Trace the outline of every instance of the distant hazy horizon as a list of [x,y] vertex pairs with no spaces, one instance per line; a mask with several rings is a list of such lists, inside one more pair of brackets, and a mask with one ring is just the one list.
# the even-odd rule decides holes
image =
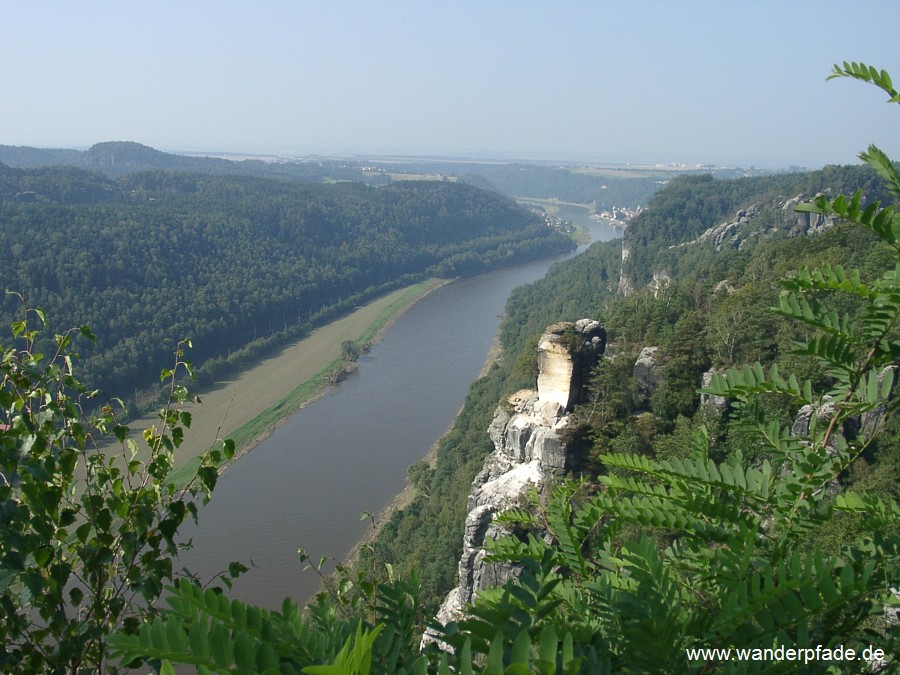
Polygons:
[[[267,161],[308,161],[317,160],[359,162],[371,161],[381,163],[412,164],[433,162],[453,164],[511,164],[515,163],[575,167],[580,166],[616,169],[676,169],[693,170],[699,168],[755,168],[753,164],[729,164],[664,162],[610,161],[598,157],[536,156],[494,156],[474,154],[425,154],[341,152],[330,153],[318,152],[308,154],[260,152],[242,152],[211,149],[156,148],[132,139],[116,139],[116,141],[100,141],[96,143],[115,142],[134,142],[168,154],[196,157],[207,157],[238,161],[252,159]],[[86,152],[95,144],[75,146],[12,146],[34,148],[40,150],[72,150]],[[755,167],[773,170],[816,169],[822,167],[806,167],[798,165]],[[861,164],[858,159],[849,164]],[[0,144],[8,146],[13,144]]]
[[86,0],[74,6],[51,2],[5,3],[0,48],[6,66],[0,144],[52,148],[84,148],[105,140],[132,140],[166,152],[290,156],[406,156],[625,164],[672,164],[784,168],[856,163],[858,152],[873,143],[900,157],[900,113],[881,92],[853,81],[824,82],[833,63],[851,59],[884,68],[900,79],[900,58],[894,33],[900,22],[900,3],[884,0],[756,1],[748,4],[698,0],[546,3],[523,1],[431,3],[395,0],[380,2],[161,2],[144,5]]

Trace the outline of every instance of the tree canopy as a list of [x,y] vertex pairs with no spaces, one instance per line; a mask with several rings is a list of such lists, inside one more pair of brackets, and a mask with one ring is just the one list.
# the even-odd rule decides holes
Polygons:
[[[149,383],[165,362],[173,335],[192,337],[199,374],[208,374],[251,341],[303,334],[306,329],[385,291],[430,276],[451,278],[572,248],[571,241],[507,199],[470,186],[435,182],[408,182],[377,189],[354,183],[302,185],[269,179],[166,172],[136,173],[113,179],[67,167],[26,170],[0,167],[0,250],[6,251],[6,263],[0,269],[0,287],[24,294],[31,306],[39,306],[63,325],[91,325],[98,342],[83,349],[90,383],[110,392],[130,392]],[[0,317],[10,321],[18,310],[14,298],[0,298]]]
[[[863,195],[820,195],[795,206],[798,213],[834,218],[823,231],[799,237],[759,236],[723,269],[714,242],[694,240],[702,222],[663,231],[686,261],[669,279],[623,297],[614,296],[615,248],[598,247],[523,291],[510,308],[503,346],[528,345],[539,317],[565,311],[591,314],[606,324],[611,351],[590,376],[591,400],[575,409],[570,441],[584,452],[583,470],[497,517],[510,533],[488,545],[489,561],[516,565],[521,573],[501,586],[481,591],[461,621],[429,626],[433,640],[421,644],[427,592],[414,566],[442,547],[452,519],[434,519],[436,502],[452,500],[462,474],[483,458],[486,402],[534,373],[515,350],[474,386],[456,428],[442,444],[434,467],[416,465],[410,473],[418,491],[407,512],[429,515],[426,531],[399,518],[363,550],[359,566],[340,567],[305,613],[288,598],[278,613],[230,599],[226,588],[205,588],[188,578],[173,581],[166,611],[154,606],[162,582],[172,581],[173,537],[184,516],[215,486],[216,467],[233,449],[227,442],[210,450],[194,475],[175,485],[170,459],[191,419],[177,406],[189,394],[174,376],[185,364],[178,351],[159,430],[145,432],[151,458],[146,462],[133,451],[111,408],[86,418],[81,400],[94,395],[75,380],[70,343],[76,331],[54,336],[49,358],[37,351],[43,312],[29,310],[13,327],[12,346],[3,349],[0,421],[0,601],[7,616],[0,665],[12,672],[67,672],[119,664],[173,673],[172,663],[194,666],[199,672],[266,673],[489,673],[894,672],[900,647],[900,493],[900,419],[895,389],[900,346],[900,173],[883,152],[873,145],[860,156],[884,184],[891,206]],[[628,373],[636,348],[651,343],[659,349],[664,384],[651,393],[635,391]],[[872,82],[900,104],[887,72],[847,62],[831,75]],[[92,438],[108,429],[123,443],[119,461],[93,451]],[[725,208],[700,179],[695,213]],[[584,287],[573,280],[588,269],[590,283],[609,290],[578,301]],[[573,298],[550,307],[534,301],[566,287]],[[674,185],[677,201],[690,194],[689,185]],[[699,395],[719,397],[721,405],[701,405]],[[392,556],[409,553],[411,571]],[[80,486],[74,470],[80,465],[88,473]],[[401,551],[398,534],[417,546]],[[128,593],[139,593],[146,604],[125,600]],[[301,561],[322,572],[301,550]]]

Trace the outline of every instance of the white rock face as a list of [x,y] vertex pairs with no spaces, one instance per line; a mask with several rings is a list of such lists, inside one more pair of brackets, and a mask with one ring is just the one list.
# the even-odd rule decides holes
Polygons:
[[734,217],[709,228],[696,238],[692,240],[668,246],[673,249],[705,243],[713,245],[716,251],[732,248],[743,250],[752,242],[781,230],[785,231],[788,236],[810,236],[819,234],[831,228],[836,221],[836,216],[793,211],[796,206],[809,200],[808,196],[802,193],[785,201],[781,196],[768,205],[781,210],[782,216],[774,220],[770,218],[756,218],[760,213],[764,213],[764,204],[755,204],[738,211]]
[[494,514],[522,503],[531,490],[540,489],[549,474],[560,474],[569,469],[570,459],[560,435],[568,422],[568,413],[581,394],[581,383],[605,348],[605,329],[596,321],[584,319],[572,324],[554,324],[539,340],[539,371],[537,391],[526,389],[515,393],[497,408],[488,432],[495,448],[474,480],[468,500],[462,554],[459,564],[459,585],[448,594],[435,618],[444,624],[461,618],[467,605],[479,590],[502,584],[518,572],[510,565],[485,562],[485,542],[499,538],[506,532],[493,523]]
[[887,411],[888,400],[892,398],[897,388],[898,372],[900,369],[896,366],[887,366],[878,374],[878,389],[881,394],[886,378],[890,376],[891,380],[890,390],[888,393],[888,399],[884,400],[878,407],[861,415],[859,433],[866,439],[871,438],[879,428]]
[[626,232],[622,242],[621,266],[617,289],[619,294],[626,297],[633,293],[633,287],[627,273],[627,262],[630,257],[630,247],[628,241],[628,233]]
[[[806,405],[800,408],[792,425],[791,432],[791,436],[805,436],[809,434],[814,414],[818,421],[825,421],[827,427],[827,422],[835,413],[837,409],[830,396],[826,395],[823,399],[821,405],[817,407],[813,405]],[[825,428],[820,428],[819,433],[823,432]]]
[[[859,436],[865,439],[870,439],[876,432],[880,426],[887,409],[889,401],[894,397],[896,389],[895,383],[896,375],[899,369],[895,366],[887,366],[878,373],[878,390],[880,399],[884,393],[888,394],[877,407],[847,421],[843,427],[836,430],[836,434],[845,435],[849,433],[850,437]],[[791,436],[805,436],[809,434],[814,415],[817,421],[819,433],[823,433],[830,419],[835,415],[837,408],[831,397],[826,395],[818,406],[805,405],[798,411],[791,429]],[[887,377],[891,377],[891,383],[887,392],[882,391]],[[834,439],[830,445],[832,452],[835,450]]]
[[653,293],[654,299],[658,298],[660,292],[673,282],[667,270],[659,269],[653,272],[652,279],[650,285]]
[[537,382],[539,398],[543,402],[555,402],[564,409],[570,407],[571,388],[574,364],[567,348],[560,343],[556,335],[545,333],[538,345],[538,356],[539,374]]
[[[565,470],[565,449],[559,436],[567,421],[564,408],[554,401],[543,403],[534,390],[523,390],[509,397],[507,406],[498,406],[488,432],[496,451],[487,458],[484,468],[473,483],[473,490],[491,476],[510,470],[516,464],[540,460],[546,467]],[[479,480],[483,474],[489,477]]]
[[[884,608],[884,612],[889,621],[895,624],[900,622],[900,607],[896,604],[886,604]],[[894,598],[895,602],[900,602],[900,589],[892,588],[891,592]]]

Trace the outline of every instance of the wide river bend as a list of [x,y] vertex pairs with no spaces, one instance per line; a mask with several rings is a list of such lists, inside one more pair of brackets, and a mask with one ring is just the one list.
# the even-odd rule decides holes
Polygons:
[[[359,520],[363,511],[378,513],[404,487],[408,465],[420,460],[451,423],[483,366],[495,338],[507,297],[515,287],[540,279],[553,263],[573,254],[533,262],[449,283],[430,293],[399,317],[370,352],[361,356],[357,372],[285,422],[251,452],[234,463],[220,479],[210,504],[201,510],[199,526],[184,529],[195,545],[180,560],[204,580],[225,569],[233,559],[256,567],[235,582],[233,596],[272,609],[279,608],[285,595],[303,603],[319,588],[319,579],[310,571],[302,573],[296,550],[302,546],[315,560],[324,555],[342,559],[365,534],[369,524]],[[614,229],[589,219],[584,208],[560,207],[559,217],[587,225],[595,242],[618,236]]]

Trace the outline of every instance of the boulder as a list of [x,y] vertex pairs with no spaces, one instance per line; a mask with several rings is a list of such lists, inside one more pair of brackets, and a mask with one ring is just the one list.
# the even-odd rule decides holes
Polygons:
[[[797,414],[791,428],[791,435],[796,437],[803,436],[807,436],[810,432],[813,416],[815,415],[818,421],[825,421],[831,418],[834,414],[836,410],[836,406],[832,401],[830,396],[825,396],[819,405],[809,404],[802,407]],[[818,431],[823,431],[819,427]]]
[[641,393],[645,396],[649,396],[657,388],[663,383],[664,378],[660,370],[661,365],[660,360],[659,347],[655,346],[649,346],[642,349],[634,365],[633,376]]
[[[728,402],[725,397],[709,394],[700,393],[700,407],[717,416],[722,416],[728,409]],[[705,372],[702,377],[702,388],[708,387],[711,383],[713,376],[717,374],[723,374],[722,370],[713,368]]]
[[890,376],[892,380],[891,388],[886,399],[875,408],[861,415],[859,433],[866,439],[871,438],[877,431],[880,426],[886,412],[888,403],[894,394],[898,370],[898,366],[887,366],[878,374],[878,383],[879,393],[881,392],[886,378]]

